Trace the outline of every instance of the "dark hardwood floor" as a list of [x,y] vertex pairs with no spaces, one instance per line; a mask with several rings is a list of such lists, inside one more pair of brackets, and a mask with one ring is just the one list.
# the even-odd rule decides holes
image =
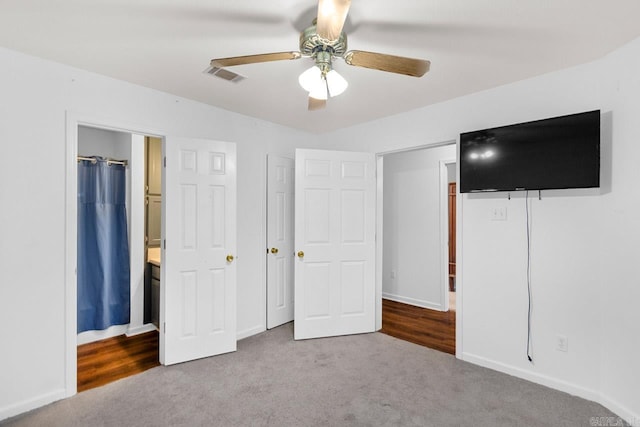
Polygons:
[[[77,386],[78,392],[101,386],[109,383],[144,371],[159,365],[158,332],[154,331],[132,337],[120,336],[78,346],[77,354],[78,358]],[[391,336],[455,355],[455,311],[440,312],[383,299],[382,315],[383,319],[382,332]]]
[[383,299],[382,312],[382,332],[391,336],[451,354],[455,354],[455,324],[456,318],[455,311],[441,312]]
[[123,335],[99,341],[78,346],[77,353],[78,370],[77,375],[77,388],[79,392],[100,386],[144,371],[159,365],[158,332],[153,331],[131,337]]

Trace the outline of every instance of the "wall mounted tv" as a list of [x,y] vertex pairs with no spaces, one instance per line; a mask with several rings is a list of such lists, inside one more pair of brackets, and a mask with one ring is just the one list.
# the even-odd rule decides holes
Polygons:
[[465,133],[460,134],[460,189],[462,193],[478,192],[586,188],[599,187],[600,163],[600,110],[587,112]]

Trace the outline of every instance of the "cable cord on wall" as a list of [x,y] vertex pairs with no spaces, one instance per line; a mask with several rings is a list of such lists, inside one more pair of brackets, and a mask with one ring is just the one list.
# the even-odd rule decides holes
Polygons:
[[530,225],[528,195],[528,191],[526,191],[525,196],[526,225],[527,249],[527,267],[526,271],[527,277],[528,301],[527,331],[527,347],[526,352],[528,361],[533,362],[531,351],[531,322],[532,306],[531,283],[531,252]]

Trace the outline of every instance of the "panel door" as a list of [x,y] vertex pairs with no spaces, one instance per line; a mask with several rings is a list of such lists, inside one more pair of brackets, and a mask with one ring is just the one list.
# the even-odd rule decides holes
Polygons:
[[295,196],[295,298],[295,339],[301,339],[371,332],[375,330],[375,161],[374,154],[318,150],[297,150],[295,164],[296,169]]
[[268,175],[267,184],[267,323],[268,330],[293,320],[294,316],[294,286],[293,261],[294,225],[293,221],[294,181],[295,167],[293,159],[273,155],[269,155],[267,162]]
[[164,177],[164,212],[163,216],[164,244],[162,259],[160,359],[163,364],[172,364],[228,352],[236,351],[236,262],[234,258],[236,250],[236,152],[234,143],[178,138],[167,138],[165,146],[166,166]]

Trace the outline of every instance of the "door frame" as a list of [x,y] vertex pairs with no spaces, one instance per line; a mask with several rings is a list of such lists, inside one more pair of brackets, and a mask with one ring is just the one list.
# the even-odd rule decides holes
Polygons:
[[456,164],[456,159],[443,159],[439,161],[439,187],[440,195],[439,199],[440,205],[440,230],[441,252],[441,272],[442,290],[444,298],[443,303],[444,312],[449,310],[449,275],[448,234],[449,219],[448,210],[448,174],[447,165]]
[[[273,201],[271,196],[273,196],[270,192],[270,159],[278,158],[290,160],[293,163],[292,168],[293,173],[290,178],[294,180],[293,184],[292,205],[292,214],[290,219],[291,223],[290,226],[292,231],[294,228],[294,218],[293,211],[295,210],[295,152],[292,156],[273,153],[267,153],[266,157],[265,204],[265,217],[266,221],[264,222],[265,244],[267,251],[265,258],[265,267],[264,274],[266,286],[265,287],[265,331],[278,326],[269,327],[269,313],[270,307],[269,294],[270,286],[269,260],[271,255],[269,251],[272,241],[269,234],[270,224],[270,205]],[[290,234],[290,248],[291,252],[288,256],[292,256],[290,270],[291,275],[290,279],[291,283],[290,290],[293,291],[295,285],[293,272],[295,259],[293,259],[293,253],[295,245],[294,241],[295,231]],[[292,311],[295,307],[295,301],[291,301]],[[292,313],[292,317],[290,321],[294,320],[294,313]]]
[[[394,150],[376,152],[376,168],[377,172],[376,185],[377,189],[376,206],[376,297],[376,330],[380,330],[382,326],[382,286],[383,276],[382,272],[383,260],[383,184],[384,175],[383,160],[386,155],[423,149],[452,145],[456,145],[456,158],[451,163],[457,163],[459,158],[459,146],[457,139],[453,139],[436,143],[418,145]],[[462,227],[458,226],[462,223],[462,197],[456,197],[456,222],[457,226],[456,235],[456,338],[456,358],[462,359],[463,350],[462,341],[463,315],[463,299],[462,250]],[[456,182],[459,181],[459,167],[456,171]],[[442,168],[440,174],[442,178]]]
[[67,398],[77,393],[77,276],[76,272],[77,264],[77,166],[78,144],[78,127],[83,126],[105,130],[152,136],[160,138],[164,141],[166,132],[143,125],[135,124],[68,111],[66,111],[66,134],[65,175],[66,188],[65,193],[65,297],[65,388],[64,393]]

